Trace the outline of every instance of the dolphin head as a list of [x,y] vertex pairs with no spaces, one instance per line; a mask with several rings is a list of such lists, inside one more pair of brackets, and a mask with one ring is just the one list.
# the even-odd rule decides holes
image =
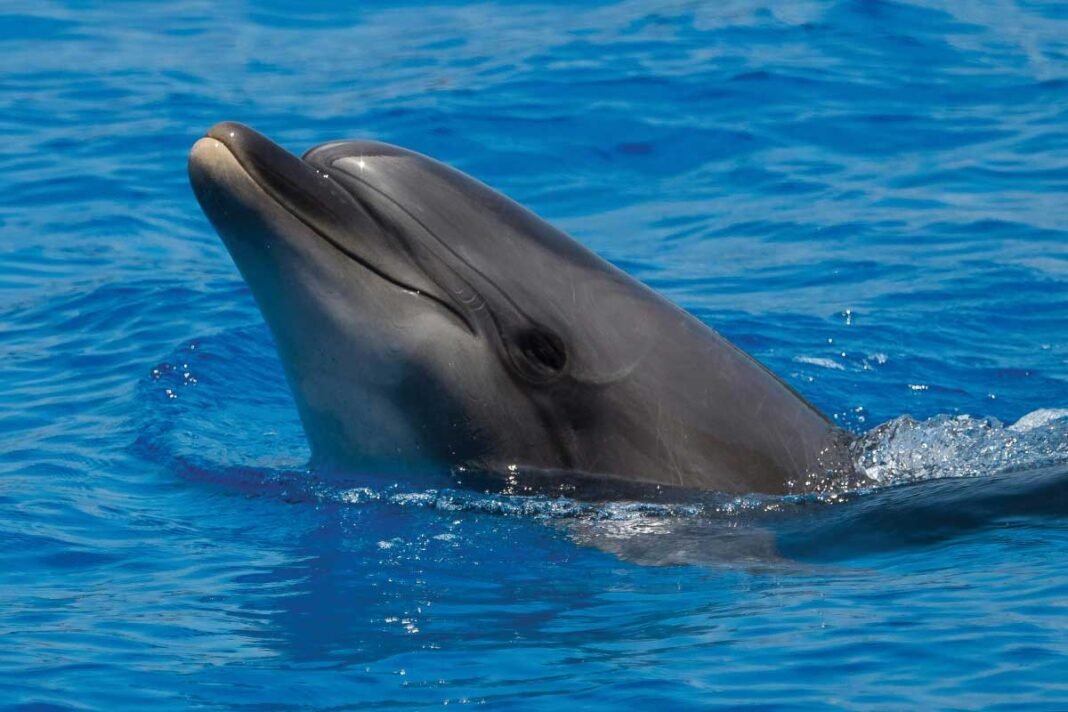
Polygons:
[[575,472],[603,478],[738,491],[784,491],[790,481],[822,468],[840,439],[832,426],[773,375],[710,329],[516,203],[474,179],[418,153],[374,141],[339,141],[316,146],[299,158],[244,125],[226,122],[213,127],[192,149],[188,166],[195,194],[248,284],[273,334],[316,460],[392,474],[462,465],[498,472]]

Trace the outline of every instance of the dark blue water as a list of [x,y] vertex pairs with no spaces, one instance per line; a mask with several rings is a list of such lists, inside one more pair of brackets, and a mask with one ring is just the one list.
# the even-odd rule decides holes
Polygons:
[[[1055,1],[682,2],[463,4],[305,2],[8,2],[0,19],[0,703],[62,709],[367,708],[477,704],[526,709],[707,706],[1063,709],[1068,707],[1068,127],[1068,5]],[[692,311],[759,358],[846,427],[866,434],[855,456],[884,487],[814,499],[716,498],[685,505],[601,504],[386,486],[306,470],[307,448],[268,333],[247,289],[186,187],[185,151],[205,129],[222,118],[247,122],[296,151],[333,138],[370,137],[405,145],[449,162],[513,196]]]

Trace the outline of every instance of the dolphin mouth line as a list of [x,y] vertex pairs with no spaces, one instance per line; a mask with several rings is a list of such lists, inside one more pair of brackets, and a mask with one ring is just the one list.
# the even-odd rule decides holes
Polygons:
[[[226,150],[249,180],[269,199],[291,216],[334,248],[341,254],[379,278],[410,294],[423,298],[436,304],[452,315],[473,335],[477,334],[473,324],[456,306],[401,281],[382,271],[314,225],[290,205],[273,187],[258,179],[256,173],[242,159],[240,152],[233,150],[223,139],[209,133],[200,139],[213,141]],[[359,203],[359,198],[353,195],[330,176],[317,172]]]

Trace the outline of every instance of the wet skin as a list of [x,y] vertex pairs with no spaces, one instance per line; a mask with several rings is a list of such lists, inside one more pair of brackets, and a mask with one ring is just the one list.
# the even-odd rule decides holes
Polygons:
[[508,198],[472,178],[418,153],[374,141],[338,141],[315,147],[299,158],[244,125],[222,122],[193,146],[188,167],[195,194],[251,289],[274,337],[316,461],[392,477],[460,468],[544,484],[590,482],[609,492],[633,485],[745,493],[803,491],[824,478],[853,478],[848,451],[849,438],[774,374],[704,324]]

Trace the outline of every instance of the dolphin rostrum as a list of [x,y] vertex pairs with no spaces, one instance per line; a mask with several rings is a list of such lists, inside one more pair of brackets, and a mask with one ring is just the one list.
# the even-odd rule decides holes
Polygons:
[[220,123],[194,145],[189,158],[190,179],[197,198],[248,283],[274,337],[316,461],[394,476],[417,471],[495,473],[511,484],[525,475],[543,483],[591,481],[609,489],[631,485],[770,494],[807,491],[828,479],[855,478],[849,455],[849,438],[774,374],[690,314],[613,266],[510,199],[465,174],[418,153],[374,141],[338,141],[317,146],[299,158],[241,123]]

